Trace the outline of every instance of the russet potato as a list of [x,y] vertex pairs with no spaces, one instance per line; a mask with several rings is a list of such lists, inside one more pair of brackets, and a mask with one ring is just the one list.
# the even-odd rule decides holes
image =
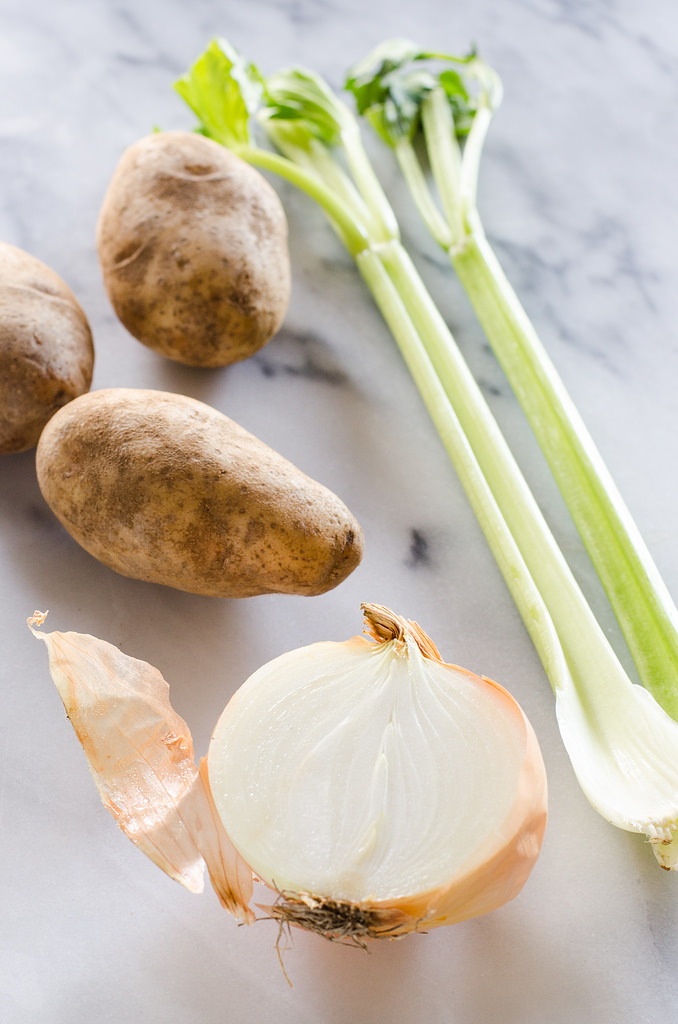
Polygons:
[[214,367],[228,365],[253,355],[277,332],[286,313],[290,292],[290,268],[285,211],[274,189],[258,171],[222,146],[196,133],[169,131],[144,137],[124,151],[106,192],[97,226],[97,246],[104,284],[116,315],[135,338],[168,358],[193,366]]
[[90,392],[61,409],[46,426],[37,449],[37,479],[46,502],[73,538],[93,556],[120,574],[198,594],[226,597],[245,597],[269,593],[312,595],[324,593],[345,579],[360,561],[364,539],[359,524],[339,498],[225,415],[205,404],[185,396],[144,389],[114,388]]
[[93,373],[94,351],[91,330],[85,314],[70,289],[56,272],[25,251],[10,244],[0,242],[0,454],[24,451],[34,447],[44,425],[57,409],[89,389]]

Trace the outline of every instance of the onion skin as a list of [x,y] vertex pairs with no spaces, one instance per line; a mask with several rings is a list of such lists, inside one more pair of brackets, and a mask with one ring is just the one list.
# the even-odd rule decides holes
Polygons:
[[203,892],[205,866],[221,905],[243,923],[253,922],[251,872],[235,851],[223,829],[211,799],[204,763],[196,766],[190,729],[169,703],[169,686],[155,667],[124,654],[113,645],[87,634],[57,631],[46,633],[38,629],[45,621],[46,613],[36,611],[27,621],[32,632],[48,649],[51,675],[82,748],[103,803],[125,835],[162,870],[193,893]]

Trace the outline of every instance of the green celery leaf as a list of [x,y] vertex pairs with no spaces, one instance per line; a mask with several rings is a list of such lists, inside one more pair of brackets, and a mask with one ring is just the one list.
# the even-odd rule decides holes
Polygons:
[[443,87],[452,111],[457,136],[461,137],[468,134],[476,112],[477,107],[466,86],[462,77],[456,70],[447,69],[442,71],[438,77],[439,84]]
[[[475,50],[462,57],[427,51],[406,40],[394,39],[381,44],[350,70],[345,83],[345,88],[353,94],[359,114],[366,116],[379,135],[390,145],[394,146],[402,139],[412,140],[419,131],[422,104],[428,93],[437,86],[442,87],[450,105],[454,120],[456,134],[460,137],[467,135],[476,112],[477,105],[467,86],[462,69],[472,78],[477,61]],[[447,67],[440,71],[420,67],[423,61],[441,61],[456,64],[460,71]]]
[[365,113],[383,100],[385,91],[382,79],[424,55],[420,49],[408,40],[394,39],[380,44],[362,61],[352,67],[344,87],[353,94],[360,114]]
[[267,115],[273,119],[283,121],[295,121],[314,137],[328,146],[337,145],[346,126],[346,113],[334,94],[320,77],[313,72],[300,68],[293,68],[273,75],[266,82]]
[[264,85],[262,77],[254,65],[248,62],[224,39],[214,39],[189,70],[175,84],[175,88],[200,120],[202,133],[223,144],[230,146],[246,145],[249,141],[249,120],[260,104],[264,91]]

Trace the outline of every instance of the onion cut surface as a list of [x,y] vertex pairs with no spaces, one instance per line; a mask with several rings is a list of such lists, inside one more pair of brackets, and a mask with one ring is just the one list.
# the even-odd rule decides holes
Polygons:
[[398,933],[457,922],[498,907],[519,893],[539,854],[546,820],[546,778],[536,735],[516,701],[498,684],[445,662],[419,627],[376,605],[363,607],[373,640],[357,636],[343,643],[322,642],[282,655],[255,672],[230,700],[214,731],[207,758],[209,783],[214,802],[233,845],[259,878],[280,894],[273,916],[328,934],[332,930],[358,938]]

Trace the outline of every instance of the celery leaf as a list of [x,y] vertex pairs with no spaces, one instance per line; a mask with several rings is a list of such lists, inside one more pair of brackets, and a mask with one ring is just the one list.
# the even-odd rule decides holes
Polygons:
[[[395,39],[376,47],[367,57],[352,68],[345,82],[346,89],[353,94],[359,114],[364,115],[387,145],[395,146],[404,139],[412,141],[420,130],[422,105],[427,95],[437,87],[442,87],[450,107],[457,136],[461,138],[468,133],[477,109],[477,103],[468,87],[461,69],[465,70],[469,77],[473,77],[473,65],[476,60],[475,52],[459,57],[424,50],[405,40]],[[446,67],[439,71],[421,62],[441,61],[457,65],[461,70]]]
[[189,70],[173,86],[197,116],[201,124],[200,130],[209,137],[232,148],[249,143],[249,120],[260,104],[264,91],[263,80],[255,65],[246,61],[225,39],[214,39]]

